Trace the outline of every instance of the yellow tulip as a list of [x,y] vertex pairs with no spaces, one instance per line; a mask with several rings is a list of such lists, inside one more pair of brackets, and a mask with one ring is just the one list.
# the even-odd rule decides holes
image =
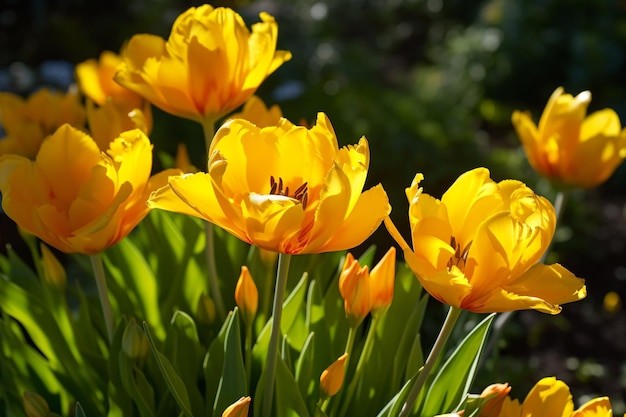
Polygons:
[[322,398],[326,398],[331,397],[337,394],[343,385],[345,374],[345,364],[349,353],[345,353],[323,371],[320,378],[320,390]]
[[259,127],[275,126],[279,124],[280,120],[283,116],[280,108],[278,105],[274,105],[268,108],[264,102],[256,95],[246,101],[241,112],[230,116],[231,119],[244,119],[249,121]]
[[395,270],[396,262],[396,249],[392,246],[370,272],[370,290],[371,308],[373,316],[382,314],[390,305],[392,301],[394,293]]
[[85,122],[85,112],[80,102],[78,94],[73,91],[62,93],[43,88],[24,99],[14,94],[8,93],[0,93],[0,123],[7,136],[0,140],[0,155],[14,154],[34,159],[44,139],[62,125],[68,123],[78,128],[84,128]]
[[98,60],[94,59],[90,59],[77,64],[75,73],[78,86],[84,95],[99,106],[103,106],[108,102],[112,102],[119,106],[130,110],[135,109],[142,109],[144,105],[144,99],[138,94],[122,86],[114,80],[114,76],[118,68],[123,62],[122,57],[112,51],[103,51]]
[[538,173],[559,184],[585,188],[595,187],[608,179],[626,156],[626,129],[622,129],[618,115],[611,109],[603,109],[586,116],[587,108],[591,100],[591,92],[585,91],[574,97],[569,94],[564,94],[563,88],[559,87],[552,93],[537,127],[528,112],[515,111],[512,116],[512,122],[522,142],[530,164]]
[[101,150],[105,151],[108,149],[110,142],[119,137],[121,133],[129,130],[138,129],[147,135],[151,132],[152,126],[151,112],[149,107],[146,108],[147,112],[137,109],[128,110],[110,101],[99,107],[95,106],[93,102],[87,100],[87,116],[89,127],[89,133]]
[[256,314],[258,307],[258,291],[253,279],[247,267],[242,265],[241,271],[235,290],[235,301],[243,316],[245,323],[250,324],[252,323]]
[[368,266],[361,267],[358,261],[349,252],[346,256],[339,279],[339,285],[340,293],[344,301],[344,307],[348,321],[351,327],[357,327],[369,313],[371,309],[370,288],[370,276]]
[[214,8],[208,4],[188,9],[177,18],[167,41],[157,35],[139,34],[132,37],[123,51],[124,63],[114,78],[121,84],[141,95],[157,107],[171,114],[204,123],[208,121],[212,123],[236,109],[252,96],[263,80],[292,56],[289,52],[276,50],[278,28],[273,17],[266,13],[260,13],[262,22],[252,25],[250,32],[239,14],[228,8]]
[[358,144],[339,149],[336,136],[326,115],[320,112],[316,125],[310,129],[295,125],[283,118],[278,126],[260,128],[243,119],[230,120],[219,129],[211,143],[208,172],[169,177],[169,186],[150,195],[149,206],[192,215],[216,224],[242,240],[264,249],[287,254],[316,253],[348,249],[360,244],[373,233],[390,211],[387,195],[380,184],[362,193],[369,164],[369,150],[367,141],[363,136]]
[[391,234],[403,249],[406,261],[424,287],[433,297],[446,304],[478,313],[501,312],[523,309],[534,309],[555,315],[561,311],[560,304],[579,300],[587,296],[584,280],[578,278],[559,264],[547,265],[538,262],[550,244],[555,228],[555,211],[549,201],[537,195],[521,182],[513,180],[494,182],[486,168],[479,168],[462,174],[440,200],[423,193],[419,185],[423,175],[418,174],[406,192],[410,204],[409,213],[413,250],[403,239],[388,217],[385,222]]
[[569,388],[564,382],[552,377],[546,377],[537,382],[520,405],[519,400],[511,400],[509,396],[505,398],[500,412],[499,417],[524,417],[528,416],[539,417],[613,417],[612,408],[609,399],[605,397],[596,398],[586,403],[578,409],[574,411],[574,406]]
[[146,201],[151,191],[166,184],[168,175],[176,174],[180,171],[165,171],[150,178],[152,159],[152,147],[148,138],[139,130],[125,132],[112,143],[106,153],[101,151],[90,136],[68,125],[63,125],[43,143],[35,161],[16,155],[6,155],[0,158],[0,190],[2,194],[2,206],[7,215],[26,231],[37,236],[50,245],[66,253],[95,254],[116,243],[130,232],[148,212]]

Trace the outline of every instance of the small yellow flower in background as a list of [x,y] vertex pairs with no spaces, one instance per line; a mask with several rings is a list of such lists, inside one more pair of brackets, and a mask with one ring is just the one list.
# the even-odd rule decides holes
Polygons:
[[274,105],[268,108],[261,98],[255,95],[246,101],[242,110],[240,113],[233,114],[228,118],[235,119],[244,119],[249,121],[259,127],[275,126],[279,124],[280,120],[283,116],[281,109],[278,105]]
[[358,261],[354,258],[352,254],[348,253],[345,259],[339,279],[339,285],[340,293],[344,301],[344,307],[348,321],[351,327],[357,327],[369,313],[371,309],[370,290],[370,277],[368,265],[361,267]]
[[122,350],[126,356],[132,359],[136,359],[145,358],[150,352],[150,346],[146,334],[140,325],[138,325],[135,319],[131,318],[123,333],[122,340]]
[[499,416],[505,399],[512,389],[507,383],[502,384],[498,382],[497,384],[493,384],[484,389],[480,396],[480,398],[486,401],[485,405],[482,408],[478,416],[481,417],[497,417]]
[[589,401],[576,410],[574,410],[574,406],[569,388],[563,381],[558,380],[554,377],[546,377],[537,382],[521,404],[517,399],[512,400],[507,396],[503,402],[499,417],[524,417],[528,416],[539,417],[613,417],[612,408],[609,399],[605,397],[596,398]]
[[113,79],[118,68],[123,62],[122,57],[111,51],[103,51],[98,60],[94,59],[90,59],[80,63],[76,67],[75,75],[80,91],[89,99],[99,106],[103,106],[108,102],[112,102],[119,106],[123,107],[130,110],[135,109],[142,109],[144,105],[144,100],[142,96],[122,86]]
[[587,108],[591,100],[591,93],[586,90],[575,97],[564,93],[563,87],[559,87],[554,91],[547,104],[537,127],[528,112],[515,111],[512,116],[512,121],[526,152],[530,165],[542,175],[558,183],[570,186],[586,188],[595,187],[608,179],[626,156],[626,129],[622,129],[618,114],[613,109],[603,109],[586,116]]
[[208,4],[197,7],[193,7],[182,13],[175,21],[167,41],[157,35],[139,34],[132,37],[122,53],[124,62],[115,77],[119,83],[141,95],[153,104],[166,112],[203,123],[207,121],[213,122],[235,110],[253,95],[261,83],[284,62],[291,58],[291,52],[276,50],[278,27],[273,17],[266,13],[260,13],[262,22],[253,24],[250,31],[239,14],[228,8],[214,8]]
[[102,152],[92,138],[83,132],[68,125],[63,125],[43,143],[35,161],[16,155],[6,155],[0,158],[0,190],[2,194],[2,206],[7,215],[26,231],[37,236],[50,245],[66,253],[95,254],[116,243],[128,234],[150,211],[145,202],[151,191],[166,184],[168,175],[178,174],[178,170],[164,171],[150,178],[152,163],[152,146],[148,138],[139,130],[125,132],[111,144],[107,152]]
[[192,215],[216,224],[240,239],[264,249],[287,254],[318,253],[348,249],[359,245],[373,233],[391,210],[386,193],[380,184],[362,193],[369,165],[369,146],[364,136],[357,144],[339,149],[334,131],[326,115],[320,112],[316,125],[310,129],[295,125],[283,118],[278,126],[260,128],[243,119],[228,120],[217,132],[211,144],[208,172],[169,177],[169,186],[152,194],[148,204],[152,207]]
[[251,401],[251,397],[242,397],[223,411],[222,417],[248,417],[249,406]]
[[44,244],[40,243],[42,271],[43,271],[43,280],[50,286],[62,290],[66,287],[67,277],[65,269],[61,263],[48,247]]
[[136,128],[142,130],[146,135],[150,134],[152,127],[152,113],[150,103],[134,92],[123,87],[113,79],[117,69],[123,62],[120,56],[110,51],[105,51],[100,54],[99,60],[91,59],[78,64],[75,73],[77,82],[80,90],[87,98],[86,102],[87,116],[90,134],[103,152],[107,149],[110,142],[119,136],[122,132]]
[[617,292],[613,291],[608,291],[605,295],[603,299],[603,306],[606,311],[611,314],[615,314],[621,310],[622,304],[621,297]]
[[235,291],[235,300],[238,307],[242,314],[245,323],[250,324],[252,323],[256,314],[258,307],[258,291],[253,279],[247,267],[242,265],[240,274]]
[[345,373],[345,363],[349,353],[345,353],[323,371],[320,378],[320,391],[322,398],[326,398],[331,397],[337,394],[343,385]]
[[206,293],[201,293],[197,303],[196,310],[196,316],[199,323],[204,324],[213,324],[217,316],[215,303]]
[[462,174],[440,200],[422,193],[419,183],[423,177],[419,173],[406,191],[409,202],[409,216],[412,238],[412,249],[408,246],[388,217],[385,221],[388,230],[404,251],[406,261],[426,290],[436,299],[451,306],[479,313],[512,311],[522,309],[535,309],[545,313],[556,314],[561,311],[560,304],[579,300],[587,296],[584,280],[578,278],[559,264],[547,265],[538,262],[551,243],[556,221],[554,209],[548,200],[537,195],[523,183],[512,179],[495,183],[486,168],[478,168]]
[[84,128],[86,118],[85,111],[80,102],[78,93],[74,91],[63,93],[43,88],[32,94],[26,100],[12,93],[0,93],[0,123],[7,136],[0,140],[0,155],[14,154],[34,159],[44,139],[62,125],[67,123],[80,129]]
[[199,171],[192,163],[186,146],[184,143],[180,142],[177,147],[177,152],[175,158],[175,166],[184,173],[194,173]]
[[391,304],[394,293],[395,270],[396,262],[396,249],[392,246],[372,269],[369,274],[370,276],[370,287],[371,310],[373,315],[381,315]]

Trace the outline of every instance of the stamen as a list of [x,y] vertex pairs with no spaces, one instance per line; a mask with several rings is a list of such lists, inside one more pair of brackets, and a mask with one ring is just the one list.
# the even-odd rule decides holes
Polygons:
[[289,195],[289,188],[288,186],[283,189],[284,184],[282,178],[278,176],[278,183],[273,176],[270,176],[270,195],[279,195],[289,197],[294,199],[300,202],[305,210],[308,200],[308,183],[306,182],[299,186],[294,193],[293,196]]
[[454,255],[450,258],[447,264],[447,267],[450,268],[455,264],[459,269],[463,270],[467,261],[469,255],[469,251],[472,244],[472,240],[461,250],[460,244],[456,240],[455,236],[451,236],[450,245],[455,251]]

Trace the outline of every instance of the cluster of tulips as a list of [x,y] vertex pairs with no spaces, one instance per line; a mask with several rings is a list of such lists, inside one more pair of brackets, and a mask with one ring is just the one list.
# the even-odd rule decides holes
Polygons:
[[[328,116],[320,112],[312,127],[290,123],[277,106],[268,107],[254,92],[268,76],[292,57],[290,52],[276,49],[278,25],[267,12],[249,29],[235,10],[204,5],[184,11],[174,23],[168,40],[151,34],[136,34],[116,53],[108,51],[75,67],[77,89],[63,93],[42,89],[25,99],[9,93],[0,93],[0,121],[7,136],[0,141],[0,187],[3,211],[13,220],[32,249],[35,271],[11,254],[0,261],[0,352],[2,356],[0,401],[9,415],[211,416],[420,416],[449,415],[497,417],[546,416],[612,416],[610,399],[599,396],[576,409],[567,385],[551,375],[539,381],[522,402],[510,399],[508,383],[493,384],[477,396],[469,392],[494,314],[526,309],[558,315],[563,305],[586,297],[585,281],[559,264],[544,264],[561,209],[516,179],[493,180],[485,167],[463,173],[439,199],[422,191],[423,174],[418,173],[406,190],[410,239],[405,240],[389,217],[391,207],[382,184],[364,190],[371,153],[366,137],[341,149]],[[557,87],[536,126],[528,112],[515,112],[511,117],[532,166],[562,190],[595,187],[608,179],[626,156],[626,134],[615,111],[608,109],[586,115],[591,93],[572,96]],[[175,165],[154,174],[151,106],[202,125],[208,158],[206,169],[195,169],[181,146]],[[66,269],[48,245],[83,266],[84,254],[90,259],[99,302],[96,310],[81,288],[68,294]],[[422,355],[419,332],[429,296],[450,308],[429,355]],[[394,246],[374,265],[372,250],[357,259],[348,251],[366,241],[383,222],[404,256],[398,262]],[[481,318],[452,354],[445,349],[458,321]],[[226,276],[224,262],[241,272],[232,293],[235,277]],[[289,284],[294,269],[303,271],[301,281]]]

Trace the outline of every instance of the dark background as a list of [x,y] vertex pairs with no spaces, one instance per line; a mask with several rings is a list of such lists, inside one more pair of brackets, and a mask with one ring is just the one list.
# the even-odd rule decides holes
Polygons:
[[[407,204],[403,193],[417,171],[425,174],[424,191],[439,197],[462,172],[478,166],[488,166],[495,180],[515,177],[553,201],[555,191],[529,167],[509,119],[514,109],[531,110],[536,121],[554,88],[561,85],[572,95],[588,89],[593,95],[590,111],[610,106],[626,121],[626,2],[614,0],[500,0],[468,2],[461,0],[344,0],[338,1],[280,0],[213,2],[213,6],[229,6],[240,12],[248,24],[259,21],[258,12],[267,10],[279,23],[279,48],[291,50],[294,57],[266,80],[257,93],[269,104],[279,103],[288,119],[313,121],[318,110],[328,113],[342,145],[357,142],[360,136],[367,135],[372,153],[369,184],[382,182],[390,196],[395,222],[407,237]],[[532,311],[517,313],[505,329],[494,359],[487,360],[477,379],[475,393],[492,382],[511,382],[514,396],[522,399],[533,384],[543,376],[556,376],[570,385],[576,404],[598,395],[610,395],[616,415],[626,413],[626,311],[605,311],[602,300],[610,290],[626,298],[626,168],[622,166],[608,182],[593,190],[573,192],[569,197],[548,261],[559,262],[587,281],[588,298],[565,307],[562,315],[548,316]],[[0,0],[0,89],[26,96],[42,86],[64,89],[72,82],[74,65],[107,49],[118,52],[123,42],[134,34],[145,32],[167,37],[176,15],[200,2],[176,1]],[[155,125],[152,137],[158,153],[173,153],[178,141],[186,141],[196,167],[206,164],[201,131],[196,124],[155,111]],[[0,244],[20,246],[11,221],[1,216]],[[382,250],[393,242],[382,227],[370,241]]]

